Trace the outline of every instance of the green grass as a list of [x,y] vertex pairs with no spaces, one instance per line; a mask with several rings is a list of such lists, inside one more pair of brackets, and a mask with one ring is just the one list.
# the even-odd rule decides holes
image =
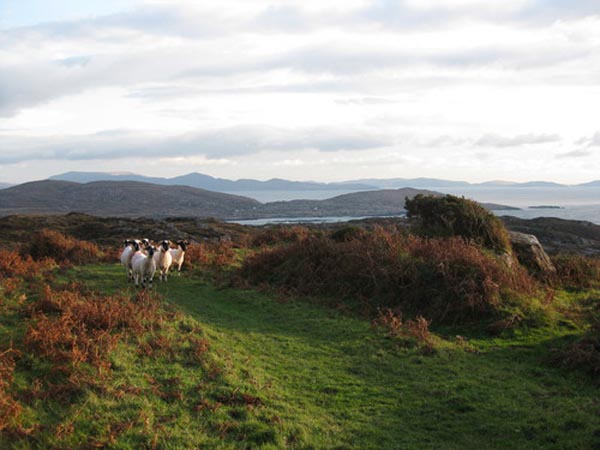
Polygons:
[[[251,392],[265,403],[249,413],[248,408],[233,405],[213,412],[204,411],[200,416],[189,412],[190,401],[158,402],[150,397],[127,395],[118,402],[101,393],[89,393],[76,424],[77,433],[103,432],[118,420],[146,420],[133,417],[148,410],[152,415],[148,429],[123,433],[115,445],[119,448],[147,446],[153,430],[162,422],[159,447],[166,448],[283,448],[432,449],[567,449],[600,448],[600,396],[597,384],[586,374],[559,369],[550,362],[550,350],[580,332],[571,325],[500,338],[472,337],[468,352],[457,346],[451,329],[444,329],[440,349],[432,356],[422,356],[417,349],[405,349],[366,322],[317,305],[251,291],[215,288],[210,282],[186,276],[172,277],[166,285],[157,284],[155,289],[184,314],[184,323],[197,323],[211,342],[214,358],[224,369],[224,379],[210,387],[213,402],[219,390]],[[114,382],[147,387],[144,371],[164,380],[178,376],[185,392],[189,394],[205,375],[177,361],[147,360],[141,368],[131,350],[123,349],[115,355]],[[68,274],[105,293],[124,290],[124,275],[118,265],[77,267]]]

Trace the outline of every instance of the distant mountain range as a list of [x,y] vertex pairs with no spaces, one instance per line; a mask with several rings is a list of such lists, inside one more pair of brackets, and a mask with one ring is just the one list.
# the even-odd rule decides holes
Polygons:
[[270,190],[279,191],[343,190],[355,191],[381,189],[394,189],[408,187],[419,189],[464,188],[478,187],[485,188],[523,188],[600,187],[600,180],[574,185],[568,185],[544,181],[533,181],[520,183],[498,180],[479,183],[472,183],[431,178],[402,178],[382,179],[370,178],[331,183],[323,183],[308,181],[301,182],[276,178],[264,181],[249,179],[232,180],[214,177],[199,173],[193,173],[171,178],[149,177],[132,173],[78,172],[67,172],[49,178],[55,180],[85,183],[100,181],[134,181],[165,185],[183,185],[220,192],[236,192]]
[[[0,215],[19,214],[62,214],[70,212],[89,213],[97,216],[148,217],[212,217],[220,219],[253,219],[283,217],[372,216],[400,215],[404,213],[405,200],[419,194],[444,195],[433,191],[408,188],[392,190],[381,190],[351,193],[323,200],[297,200],[262,203],[250,198],[179,185],[170,186],[134,181],[99,181],[87,183],[80,183],[56,180],[44,180],[20,185],[0,190]],[[493,209],[507,209],[498,205],[483,205]]]
[[346,184],[290,181],[276,178],[265,181],[246,179],[232,180],[214,177],[199,173],[190,173],[186,175],[170,178],[151,177],[130,173],[79,172],[68,172],[51,177],[50,180],[57,180],[84,183],[99,181],[135,181],[163,185],[181,185],[221,192],[236,192],[270,190],[300,191],[321,190],[371,190],[377,187],[359,183],[350,183]]

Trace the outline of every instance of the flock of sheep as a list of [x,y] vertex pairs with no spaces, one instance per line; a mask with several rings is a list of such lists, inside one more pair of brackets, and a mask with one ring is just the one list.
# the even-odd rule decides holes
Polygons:
[[170,241],[164,240],[158,245],[153,245],[148,239],[136,240],[124,240],[124,248],[120,256],[121,263],[125,268],[127,273],[128,281],[134,280],[136,288],[140,283],[144,289],[147,284],[149,288],[152,288],[153,279],[156,272],[158,270],[161,281],[166,281],[170,269],[172,265],[176,265],[179,273],[180,273],[188,243],[187,241],[176,241],[177,248],[170,248]]

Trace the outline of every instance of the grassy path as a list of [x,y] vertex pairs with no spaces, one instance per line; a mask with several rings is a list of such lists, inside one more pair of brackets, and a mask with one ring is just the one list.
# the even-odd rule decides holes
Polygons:
[[[165,285],[157,284],[156,290],[200,323],[216,349],[226,359],[229,370],[241,376],[252,376],[271,406],[291,431],[289,442],[297,442],[299,448],[420,449],[501,449],[505,448],[584,449],[600,448],[600,397],[598,389],[586,375],[555,369],[548,361],[549,348],[567,332],[561,330],[515,340],[480,340],[471,342],[475,352],[465,352],[450,343],[432,356],[421,356],[417,351],[400,349],[398,344],[373,330],[366,321],[346,317],[333,310],[291,300],[278,300],[256,292],[231,289],[219,290],[205,281],[185,276],[175,277]],[[124,277],[118,266],[89,266],[74,270],[74,275],[99,290],[110,292],[124,289]]]

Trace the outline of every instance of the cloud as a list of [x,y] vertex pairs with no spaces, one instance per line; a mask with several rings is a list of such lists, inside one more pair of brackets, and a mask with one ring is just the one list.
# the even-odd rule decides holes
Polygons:
[[397,103],[397,101],[384,98],[380,97],[361,97],[357,98],[338,99],[334,101],[337,103],[343,105],[361,105],[359,106],[368,105],[383,105]]
[[577,141],[576,140],[576,144],[582,145],[586,145],[588,147],[600,146],[600,132],[596,132],[595,134],[590,137],[583,137]]
[[171,5],[147,4],[142,7],[138,7],[124,12],[82,19],[56,21],[1,31],[0,36],[9,43],[24,40],[47,38],[68,40],[90,38],[102,41],[113,41],[119,33],[125,31],[129,33],[134,32],[145,34],[173,36],[192,38],[205,38],[228,33],[230,22],[228,15],[217,9],[202,10],[182,5]]
[[583,150],[579,149],[581,150],[576,150],[563,153],[556,154],[556,158],[580,158],[589,156],[593,153],[587,150]]
[[482,136],[473,143],[477,146],[486,147],[497,147],[501,148],[540,144],[559,142],[562,138],[556,134],[525,134],[509,137],[491,133]]
[[314,149],[324,152],[331,152],[374,149],[392,145],[394,140],[380,135],[353,129],[312,128],[298,129],[285,129],[260,126],[236,126],[232,127],[166,137],[146,136],[122,130],[109,130],[91,135],[49,138],[28,138],[20,137],[4,138],[0,143],[0,164],[13,164],[29,160],[67,160],[76,161],[118,159],[137,157],[146,158],[204,156],[212,159],[253,154],[265,151],[275,151],[282,152]]
[[[0,117],[10,117],[22,110],[63,97],[108,86],[124,87],[131,90],[131,97],[154,99],[181,96],[184,91],[237,92],[337,92],[340,86],[358,86],[363,91],[356,94],[377,96],[376,87],[388,85],[398,89],[398,77],[426,90],[447,80],[468,82],[473,73],[481,80],[497,81],[504,74],[516,74],[523,83],[528,81],[525,70],[537,71],[592,61],[598,53],[598,45],[593,33],[587,38],[573,39],[569,27],[537,33],[512,30],[507,41],[504,35],[494,38],[465,40],[460,30],[437,26],[450,20],[499,14],[516,18],[528,8],[533,11],[530,0],[508,0],[500,6],[489,6],[494,3],[468,0],[452,1],[380,0],[346,7],[258,3],[256,7],[240,2],[227,2],[231,8],[196,2],[152,3],[120,13],[0,31]],[[412,23],[416,28],[436,24],[435,32],[419,32],[402,27],[381,31],[373,23]],[[593,83],[599,82],[594,73],[575,69],[565,73],[547,74],[565,80],[586,77]],[[568,2],[549,1],[549,10],[565,10]],[[282,82],[284,75],[291,74],[305,79]],[[594,12],[593,3],[584,2],[585,11]],[[163,84],[152,92],[146,84]],[[181,80],[190,81],[186,87],[177,86]],[[543,4],[534,3],[537,9],[544,10]],[[487,32],[481,27],[472,32]]]
[[475,20],[496,23],[518,23],[527,22],[537,24],[551,24],[560,20],[576,19],[600,14],[600,4],[595,0],[507,0],[500,2],[487,2],[479,0],[373,0],[365,7],[353,13],[354,21],[369,21],[385,27],[394,28],[443,27],[457,21]]
[[266,9],[259,13],[251,23],[251,27],[263,31],[267,30],[272,31],[294,32],[303,31],[313,28],[320,22],[315,15],[310,15],[298,8],[288,5],[269,5]]

